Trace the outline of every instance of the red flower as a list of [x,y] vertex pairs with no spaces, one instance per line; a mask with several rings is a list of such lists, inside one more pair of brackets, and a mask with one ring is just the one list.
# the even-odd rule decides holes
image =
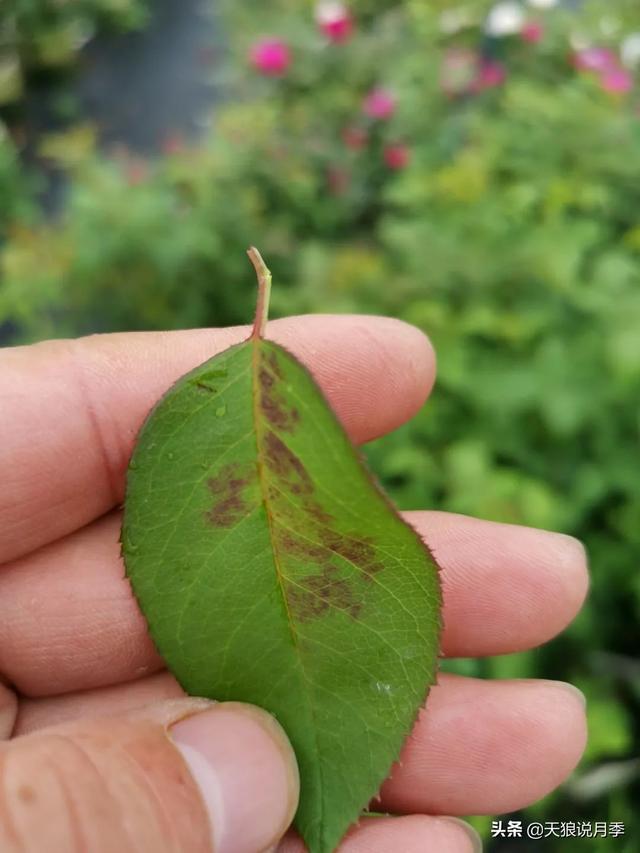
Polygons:
[[407,145],[400,143],[386,145],[383,152],[384,161],[388,168],[395,171],[403,170],[409,165],[411,158],[411,152]]
[[540,42],[544,34],[544,29],[541,22],[531,21],[524,24],[521,30],[520,34],[523,41],[533,44]]
[[255,69],[266,76],[283,76],[288,69],[291,63],[291,53],[289,47],[282,39],[274,38],[263,38],[257,42],[251,47],[250,54],[250,60]]
[[366,97],[363,104],[363,111],[371,118],[381,120],[389,119],[395,111],[396,107],[396,100],[393,94],[389,91],[381,87],[377,87],[370,91]]
[[500,63],[493,60],[483,60],[473,81],[471,87],[472,91],[477,92],[496,87],[502,84],[506,78],[506,72],[504,66]]
[[325,0],[319,3],[316,9],[316,19],[321,30],[329,40],[338,43],[347,41],[353,35],[354,27],[354,22],[350,12],[343,3],[332,0]]
[[345,145],[352,150],[361,150],[367,145],[369,137],[367,131],[363,128],[356,126],[347,126],[342,133],[342,138]]

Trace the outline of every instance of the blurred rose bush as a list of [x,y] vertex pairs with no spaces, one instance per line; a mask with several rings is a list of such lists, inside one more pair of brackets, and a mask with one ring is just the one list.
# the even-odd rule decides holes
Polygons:
[[[243,251],[252,242],[259,244],[275,272],[274,312],[366,311],[400,316],[429,332],[439,352],[439,385],[426,413],[370,450],[375,467],[402,506],[433,507],[566,531],[587,541],[594,571],[590,606],[567,636],[542,651],[493,661],[459,663],[464,672],[497,676],[542,674],[574,681],[588,691],[592,737],[582,778],[535,810],[546,819],[626,820],[632,836],[633,801],[640,796],[637,767],[623,763],[640,745],[640,678],[635,658],[639,644],[640,584],[636,562],[640,541],[640,97],[638,78],[640,13],[632,2],[591,2],[572,12],[540,0],[526,4],[381,2],[299,4],[290,0],[254,1],[226,4],[233,84],[228,104],[216,114],[213,134],[194,147],[173,146],[166,157],[149,164],[123,154],[109,160],[85,151],[69,158],[74,136],[52,148],[74,164],[66,208],[56,223],[10,225],[1,261],[0,318],[18,325],[23,339],[99,330],[245,322],[251,317],[255,285]],[[616,839],[580,840],[580,851],[628,850]]]

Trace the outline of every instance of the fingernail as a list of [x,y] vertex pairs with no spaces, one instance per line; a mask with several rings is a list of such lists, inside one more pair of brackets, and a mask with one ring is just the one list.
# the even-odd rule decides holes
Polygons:
[[483,847],[482,839],[474,827],[462,820],[454,817],[442,817],[441,820],[454,825],[464,832],[469,843],[467,850],[471,853],[482,853]]
[[230,702],[217,704],[206,710],[183,719],[170,728],[170,737],[182,755],[199,790],[208,814],[212,836],[212,846],[216,853],[252,853],[272,847],[284,833],[292,820],[297,806],[299,783],[297,766],[293,751],[283,731],[272,716],[258,708],[240,703]]

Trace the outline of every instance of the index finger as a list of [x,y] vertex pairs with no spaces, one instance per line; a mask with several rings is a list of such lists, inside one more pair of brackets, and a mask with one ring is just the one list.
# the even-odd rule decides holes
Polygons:
[[[123,500],[125,473],[136,435],[151,406],[177,378],[200,363],[249,336],[247,327],[225,329],[113,334],[6,349],[0,353],[0,434],[3,438],[0,448],[0,563],[19,556],[84,526]],[[288,348],[312,371],[353,440],[360,443],[390,431],[412,416],[423,403],[433,384],[436,363],[430,343],[419,330],[400,321],[380,317],[315,315],[270,322],[268,336]]]

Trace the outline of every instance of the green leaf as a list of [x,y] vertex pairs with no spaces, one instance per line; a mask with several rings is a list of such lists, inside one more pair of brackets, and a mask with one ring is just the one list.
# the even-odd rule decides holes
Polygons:
[[255,252],[261,285],[256,323],[252,338],[223,352],[179,380],[153,409],[142,430],[129,467],[122,544],[129,577],[159,650],[185,690],[196,695],[254,703],[273,712],[288,733],[299,761],[302,786],[296,824],[312,853],[328,853],[376,793],[396,758],[435,677],[440,627],[440,593],[437,566],[418,534],[402,520],[375,484],[310,374],[289,352],[261,337],[266,315],[270,277]]

